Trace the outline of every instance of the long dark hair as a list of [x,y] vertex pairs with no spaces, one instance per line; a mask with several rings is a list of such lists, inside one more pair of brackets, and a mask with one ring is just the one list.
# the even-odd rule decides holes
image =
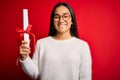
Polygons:
[[78,37],[77,26],[75,14],[73,10],[70,5],[64,2],[59,2],[61,3],[56,4],[53,9],[51,14],[50,23],[50,27],[48,36],[55,36],[57,33],[56,29],[54,28],[54,24],[53,20],[55,11],[57,7],[62,6],[63,6],[67,7],[70,12],[72,19],[72,24],[70,30],[71,37],[72,36]]

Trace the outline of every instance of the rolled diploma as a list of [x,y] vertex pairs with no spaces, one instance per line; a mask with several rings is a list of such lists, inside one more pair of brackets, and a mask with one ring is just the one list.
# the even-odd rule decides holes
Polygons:
[[[28,25],[28,10],[27,9],[23,9],[23,29],[26,30]],[[25,33],[24,34],[24,41],[30,42],[28,41],[30,41],[29,38],[29,34]],[[26,46],[29,46],[29,42],[28,45]]]

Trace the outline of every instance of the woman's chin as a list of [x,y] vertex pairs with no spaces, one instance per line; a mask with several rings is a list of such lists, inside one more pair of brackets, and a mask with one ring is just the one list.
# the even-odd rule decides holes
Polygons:
[[62,34],[66,32],[64,30],[60,30],[59,29],[58,33]]

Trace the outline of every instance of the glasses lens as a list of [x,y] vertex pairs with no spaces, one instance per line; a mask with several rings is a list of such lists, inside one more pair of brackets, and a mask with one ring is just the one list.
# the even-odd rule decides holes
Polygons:
[[58,20],[62,17],[62,19],[66,21],[67,20],[69,20],[70,16],[69,14],[66,14],[62,16],[59,15],[54,15],[54,20],[56,21],[60,21]]
[[69,20],[70,16],[68,15],[63,15],[62,19],[63,17],[63,20]]
[[54,15],[54,20],[57,21],[59,20],[60,16],[58,15]]

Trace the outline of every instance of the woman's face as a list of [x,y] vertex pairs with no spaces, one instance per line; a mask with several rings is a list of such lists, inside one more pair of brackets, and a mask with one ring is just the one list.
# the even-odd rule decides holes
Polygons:
[[70,29],[72,22],[71,14],[70,13],[67,7],[63,6],[60,6],[56,8],[54,15],[54,20],[53,18],[54,22],[54,26],[57,31],[57,33],[64,33],[69,32],[70,34]]

